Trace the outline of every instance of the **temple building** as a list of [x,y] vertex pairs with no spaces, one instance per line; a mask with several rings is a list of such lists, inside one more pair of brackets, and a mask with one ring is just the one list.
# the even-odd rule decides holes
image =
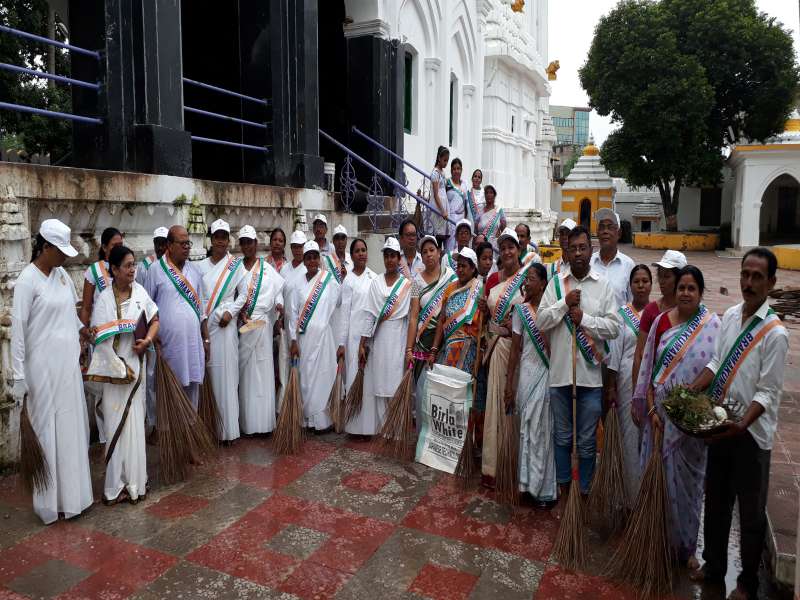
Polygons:
[[615,192],[614,183],[601,162],[599,149],[595,145],[591,137],[589,143],[583,150],[583,154],[578,160],[561,188],[561,218],[570,217],[583,226],[589,229],[592,234],[596,234],[597,224],[594,214],[601,208],[614,208],[614,198]]

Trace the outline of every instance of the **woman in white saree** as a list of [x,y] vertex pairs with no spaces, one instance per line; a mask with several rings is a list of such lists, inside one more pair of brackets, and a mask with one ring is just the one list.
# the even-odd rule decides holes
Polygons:
[[133,251],[123,245],[111,249],[109,257],[112,284],[98,296],[92,314],[92,329],[95,336],[95,347],[87,376],[91,380],[102,384],[102,400],[106,445],[106,471],[104,487],[104,503],[111,505],[127,499],[134,504],[145,497],[147,481],[144,422],[145,416],[147,350],[157,335],[159,327],[157,307],[142,286],[135,282],[136,266]]

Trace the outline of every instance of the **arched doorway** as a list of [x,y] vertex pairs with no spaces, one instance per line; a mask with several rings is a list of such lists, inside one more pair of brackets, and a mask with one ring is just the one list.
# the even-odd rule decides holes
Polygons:
[[591,214],[592,204],[590,199],[585,198],[580,201],[579,224],[587,229],[591,231]]
[[768,245],[792,243],[800,243],[800,182],[789,174],[783,174],[774,179],[766,189],[761,200],[759,227],[759,244]]

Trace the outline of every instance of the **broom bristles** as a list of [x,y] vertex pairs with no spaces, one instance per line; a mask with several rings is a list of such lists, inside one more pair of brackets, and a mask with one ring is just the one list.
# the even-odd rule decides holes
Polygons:
[[413,404],[412,400],[413,378],[413,369],[406,369],[393,397],[390,399],[384,423],[375,439],[374,444],[376,451],[400,460],[410,461],[414,459],[415,437],[415,430],[413,420]]
[[359,415],[361,411],[363,403],[364,371],[363,367],[360,366],[355,377],[346,396],[343,411],[343,426],[348,423]]
[[343,412],[344,408],[342,394],[342,363],[340,361],[337,367],[337,371],[333,386],[329,395],[328,402],[326,408],[333,423],[335,432],[340,434],[344,429]]
[[285,455],[299,453],[302,447],[304,439],[303,424],[303,407],[297,365],[291,367],[280,413],[279,413],[274,434],[273,448],[276,453]]
[[200,419],[207,429],[212,437],[216,442],[219,438],[222,427],[222,421],[214,395],[213,388],[208,370],[206,370],[205,378],[202,387],[199,401],[198,414]]
[[629,503],[625,478],[625,464],[621,430],[616,406],[612,406],[609,410],[605,419],[604,448],[601,454],[598,468],[594,476],[590,492],[587,509],[589,516],[594,518],[597,528],[609,537],[623,530],[629,513],[628,509]]
[[186,479],[190,472],[190,464],[199,462],[205,457],[213,455],[216,449],[216,441],[211,435],[194,410],[183,389],[172,370],[159,351],[156,368],[157,422],[159,445],[160,470],[163,480],[168,483]]
[[497,497],[500,502],[512,506],[519,505],[519,434],[520,422],[519,415],[505,414],[500,418],[496,477],[496,487]]
[[471,409],[469,415],[466,438],[459,457],[454,474],[462,489],[467,489],[474,481],[478,472],[477,463],[474,453],[474,438],[476,426],[476,413],[475,409]]
[[42,492],[50,485],[50,470],[46,455],[31,424],[27,408],[27,396],[23,402],[22,409],[20,413],[20,461],[19,465],[20,479],[23,488],[29,493]]
[[653,597],[666,595],[671,592],[673,577],[673,553],[670,542],[669,521],[670,508],[666,478],[659,440],[655,445],[642,479],[634,510],[621,540],[607,567],[607,572],[611,578],[630,585],[639,591],[642,597]]
[[557,561],[567,568],[573,570],[581,569],[585,566],[587,554],[584,526],[583,505],[579,481],[574,476],[571,482],[566,506],[554,544],[552,552]]

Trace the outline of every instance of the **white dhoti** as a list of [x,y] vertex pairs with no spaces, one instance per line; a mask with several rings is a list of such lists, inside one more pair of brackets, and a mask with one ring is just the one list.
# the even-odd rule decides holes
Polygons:
[[216,318],[209,318],[208,327],[210,342],[210,357],[207,364],[207,372],[210,377],[216,403],[220,417],[220,440],[235,440],[240,436],[239,423],[239,395],[238,334],[235,314],[226,327],[220,327]]
[[275,385],[273,362],[273,350],[272,323],[268,321],[265,326],[242,334],[239,343],[239,370],[240,425],[243,433],[247,434],[266,433],[273,431],[276,424]]

